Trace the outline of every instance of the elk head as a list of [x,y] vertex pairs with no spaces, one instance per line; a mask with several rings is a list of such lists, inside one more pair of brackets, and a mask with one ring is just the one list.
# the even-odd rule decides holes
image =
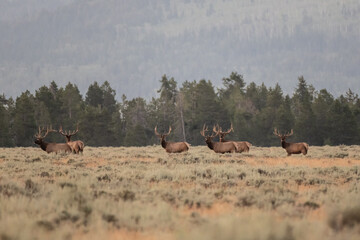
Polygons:
[[213,134],[211,135],[206,135],[207,130],[208,132],[208,128],[204,123],[202,130],[201,132],[200,130],[200,134],[205,138],[205,142],[208,143],[213,141],[211,140],[219,134],[219,130],[218,132],[215,126],[213,128]]
[[214,126],[213,131],[216,132],[219,136],[219,141],[222,142],[226,142],[225,137],[228,134],[232,131],[233,131],[233,126],[231,122],[231,126],[230,129],[229,129],[226,131],[222,131],[222,128],[217,125],[216,129]]
[[67,142],[70,142],[71,141],[71,137],[76,134],[79,130],[78,129],[78,123],[77,126],[76,130],[75,130],[71,132],[70,130],[66,131],[63,131],[62,126],[60,126],[59,131],[60,134],[66,137]]
[[45,134],[42,134],[42,133],[45,129],[45,127],[42,127],[42,129],[39,125],[38,133],[34,135],[35,138],[34,143],[40,145],[43,141],[43,139],[47,136],[49,132],[57,132],[57,131],[52,129],[52,126],[50,126],[50,128],[47,126]]
[[160,138],[161,142],[166,140],[164,139],[170,134],[172,129],[170,125],[169,128],[169,129],[168,133],[164,134],[162,134],[158,133],[157,129],[157,125],[154,130],[157,137]]

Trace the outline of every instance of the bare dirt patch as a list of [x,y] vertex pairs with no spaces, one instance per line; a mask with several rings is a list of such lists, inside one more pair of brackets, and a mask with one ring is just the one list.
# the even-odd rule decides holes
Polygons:
[[353,166],[360,166],[360,161],[355,159],[347,158],[302,158],[298,157],[270,158],[257,158],[247,157],[243,159],[247,163],[253,166],[295,166],[318,167],[322,168],[336,166],[340,167]]
[[84,162],[85,166],[89,168],[97,168],[97,167],[106,165],[109,162],[106,159],[102,158],[89,158],[91,159],[86,159]]
[[[101,233],[101,237],[104,239],[113,240],[123,239],[130,240],[151,240],[166,239],[171,240],[175,239],[174,235],[175,234],[166,232],[158,231],[133,231],[125,229],[116,230],[112,229]],[[96,236],[94,236],[94,233],[78,233],[73,235],[73,238],[81,240],[82,239],[86,240],[89,239],[96,239]]]
[[204,217],[216,217],[222,215],[230,214],[233,213],[234,209],[234,205],[229,203],[223,202],[218,202],[211,205],[213,206],[210,207],[202,207],[198,208],[194,206],[190,208],[188,207],[184,207],[179,209],[179,212],[188,215],[194,214],[195,212],[199,214]]
[[142,162],[157,162],[158,158],[152,157],[120,157],[116,159],[116,161],[120,161],[125,162],[125,161]]

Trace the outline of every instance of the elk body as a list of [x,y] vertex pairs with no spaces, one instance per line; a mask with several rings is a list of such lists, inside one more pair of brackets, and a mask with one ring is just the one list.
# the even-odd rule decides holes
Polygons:
[[39,131],[35,136],[36,139],[35,139],[34,143],[40,146],[42,150],[46,151],[48,153],[56,152],[54,153],[63,152],[71,152],[71,149],[69,145],[65,143],[48,143],[43,140],[48,134],[50,132],[56,132],[56,130],[54,130],[51,128],[47,127],[46,132],[43,136],[42,133],[43,130],[44,132],[44,128],[41,129],[39,126]]
[[281,140],[281,144],[288,154],[288,156],[291,156],[291,154],[298,154],[303,153],[301,154],[306,155],[308,151],[309,147],[309,145],[308,144],[304,142],[296,143],[290,143],[285,141],[287,137],[292,136],[293,134],[293,130],[290,131],[292,132],[285,134],[280,134],[275,127],[274,131],[274,135],[278,136]]
[[232,125],[231,123],[231,127],[228,131],[224,132],[221,130],[223,129],[218,126],[217,125],[217,129],[215,128],[214,127],[213,131],[218,132],[219,138],[219,142],[233,142],[237,145],[238,149],[236,152],[240,153],[243,152],[249,152],[250,148],[251,145],[252,147],[252,144],[246,141],[233,141],[225,140],[225,136],[230,133],[233,129]]
[[154,130],[156,135],[156,136],[160,138],[161,146],[169,153],[179,153],[187,151],[190,147],[190,145],[186,142],[169,142],[165,140],[166,136],[168,136],[171,132],[171,125],[167,134],[159,134],[157,130],[157,125]]
[[212,139],[218,135],[218,132],[215,131],[215,125],[213,129],[214,133],[210,136],[205,134],[208,129],[204,124],[202,131],[200,133],[205,139],[207,146],[215,152],[218,153],[228,153],[235,152],[239,150],[237,145],[233,142],[213,142]]
[[63,131],[62,126],[60,126],[59,133],[64,136],[65,136],[66,140],[66,142],[70,147],[73,153],[79,154],[77,153],[82,152],[83,152],[84,147],[84,143],[83,142],[79,140],[75,141],[71,141],[71,137],[76,134],[79,130],[77,125],[77,129],[71,132],[70,131]]

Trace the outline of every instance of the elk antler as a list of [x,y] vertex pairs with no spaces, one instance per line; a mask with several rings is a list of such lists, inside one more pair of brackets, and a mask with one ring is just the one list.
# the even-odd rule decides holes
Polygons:
[[39,125],[39,127],[38,134],[37,132],[34,136],[37,138],[42,138],[41,135],[42,130],[44,130],[44,128],[41,129]]
[[213,138],[214,137],[218,135],[220,133],[216,130],[216,126],[213,127],[213,130],[215,134],[216,135],[212,134],[211,136],[205,135],[205,132],[209,130],[208,129],[204,123],[202,131],[200,133],[202,136],[206,138],[207,137]]
[[156,136],[160,138],[161,136],[157,131],[157,125],[154,130],[156,135]]
[[281,134],[279,134],[277,128],[274,128],[274,130],[273,134],[279,137],[281,137]]
[[157,125],[154,130],[155,133],[160,139],[163,135],[165,137],[169,135],[170,134],[172,130],[171,126],[169,126],[169,130],[167,134],[162,134],[158,133],[157,129]]
[[203,137],[207,137],[205,135],[205,133],[208,129],[204,123],[202,131],[200,131],[200,133]]
[[72,132],[70,132],[70,130],[64,132],[61,125],[60,124],[59,133],[62,134],[64,136],[68,136],[70,137],[74,135],[79,131],[78,128],[78,123],[77,125],[77,129]]
[[171,133],[172,129],[170,125],[169,128],[169,130],[167,134],[163,134],[166,136],[167,136]]
[[285,137],[285,138],[293,135],[293,130],[292,128],[290,133],[283,134],[283,135],[279,133],[277,129],[275,127],[274,129],[274,135],[275,135],[281,138],[284,137]]
[[213,128],[213,132],[218,134],[221,133],[221,129],[217,123],[216,127],[214,124]]
[[284,135],[286,137],[292,136],[293,134],[293,129],[291,129],[291,132]]
[[229,130],[225,132],[222,132],[222,130],[220,127],[220,133],[226,135],[230,133],[232,130],[233,132],[233,126],[231,122],[231,126]]
[[35,137],[41,139],[45,138],[48,134],[50,132],[57,132],[56,130],[52,129],[52,127],[50,124],[50,129],[47,125],[46,132],[42,137],[42,131],[46,130],[45,129],[43,126],[42,129],[39,125],[39,130],[37,134],[35,134]]
[[[219,133],[220,129],[221,130],[220,128],[219,131],[216,131],[214,136],[214,134],[213,134],[209,137],[213,138],[216,137]],[[215,125],[213,128],[214,131],[215,127]]]
[[224,136],[228,134],[232,131],[233,131],[233,126],[231,122],[231,126],[229,130],[228,128],[228,131],[223,132],[221,127],[219,127],[218,123],[215,127],[214,125],[213,132],[215,132]]

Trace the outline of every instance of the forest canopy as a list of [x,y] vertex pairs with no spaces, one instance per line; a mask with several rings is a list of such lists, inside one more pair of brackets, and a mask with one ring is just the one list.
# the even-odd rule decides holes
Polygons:
[[[186,141],[193,145],[204,145],[204,138],[199,134],[204,123],[210,126],[217,124],[227,130],[232,123],[234,131],[227,138],[234,140],[246,140],[257,146],[276,146],[280,144],[279,139],[273,135],[274,127],[285,133],[293,129],[295,134],[289,140],[307,142],[311,145],[354,145],[360,143],[360,100],[358,94],[350,90],[336,98],[325,89],[317,90],[300,75],[293,96],[284,95],[280,85],[268,87],[264,84],[258,85],[253,82],[247,84],[241,74],[233,71],[229,76],[222,79],[223,85],[217,90],[210,80],[186,81],[180,87],[174,78],[163,75],[159,81],[158,97],[148,101],[140,97],[129,99],[123,94],[121,102],[116,101],[116,92],[107,81],[102,83],[94,82],[89,86],[85,96],[82,96],[77,86],[69,82],[65,87],[59,87],[54,81],[48,86],[43,86],[36,90],[34,94],[27,90],[15,99],[0,96],[0,147],[33,146],[34,135],[39,127],[50,125],[57,130],[60,125],[65,129],[74,130],[78,123],[79,131],[75,139],[81,139],[87,146],[142,146],[160,143],[154,133],[154,127],[157,126],[159,132],[168,130],[170,125],[173,129],[167,140],[174,141]],[[46,141],[65,142],[64,138],[58,134],[53,133],[48,135]]]

